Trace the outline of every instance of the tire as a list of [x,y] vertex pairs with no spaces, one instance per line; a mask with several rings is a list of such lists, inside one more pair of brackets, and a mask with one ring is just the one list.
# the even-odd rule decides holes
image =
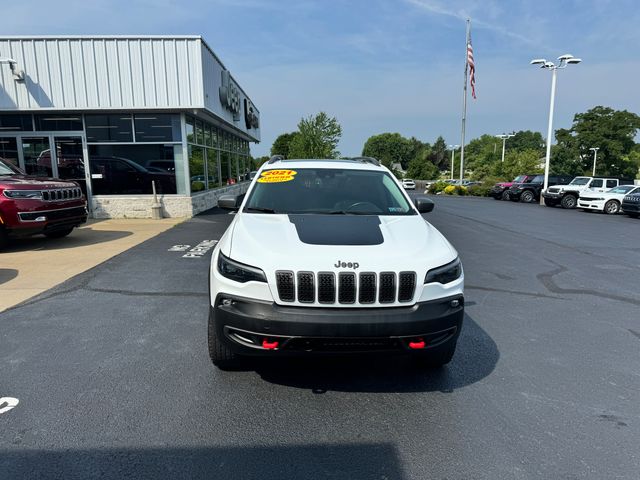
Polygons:
[[620,212],[620,204],[618,201],[614,200],[609,200],[609,201],[605,203],[604,210],[603,208],[604,213],[612,215],[616,214]]
[[501,195],[499,199],[505,201],[510,199],[510,196],[508,190],[504,190]]
[[453,358],[456,348],[456,343],[455,341],[437,348],[430,352],[424,352],[412,354],[412,361],[417,367],[427,369],[435,369],[440,368],[449,363]]
[[557,202],[555,200],[547,199],[545,197],[544,202],[545,206],[549,207],[553,207],[557,206]]
[[209,308],[208,329],[208,346],[210,359],[215,366],[222,370],[231,370],[237,368],[240,364],[240,357],[232,352],[221,340],[218,334],[214,317]]
[[529,190],[525,190],[521,195],[520,198],[520,202],[525,203],[531,203],[535,200],[535,196],[533,192]]
[[561,202],[561,206],[566,209],[573,209],[575,208],[577,204],[577,200],[575,196],[571,194],[568,194],[563,197]]
[[45,237],[53,239],[62,238],[69,235],[73,230],[73,227],[62,230],[55,230],[57,231],[49,232],[45,233]]

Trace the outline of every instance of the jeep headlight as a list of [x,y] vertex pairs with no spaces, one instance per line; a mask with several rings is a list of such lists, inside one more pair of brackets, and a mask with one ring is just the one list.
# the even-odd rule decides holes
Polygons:
[[39,190],[5,190],[4,195],[9,198],[18,199],[42,199],[42,192]]
[[462,266],[458,257],[455,260],[445,265],[429,270],[426,275],[424,283],[436,283],[447,284],[459,278],[462,274]]
[[240,283],[245,283],[250,281],[267,282],[264,272],[260,269],[234,261],[220,253],[219,252],[217,265],[219,273],[225,277]]

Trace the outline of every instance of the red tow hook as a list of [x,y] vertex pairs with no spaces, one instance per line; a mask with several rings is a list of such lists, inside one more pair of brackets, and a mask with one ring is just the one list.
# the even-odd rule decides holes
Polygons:
[[269,339],[265,338],[262,343],[262,347],[266,349],[273,350],[278,348],[279,342],[276,340],[270,342]]
[[425,347],[425,341],[421,338],[419,338],[415,340],[417,341],[409,341],[409,348],[414,349],[424,349]]

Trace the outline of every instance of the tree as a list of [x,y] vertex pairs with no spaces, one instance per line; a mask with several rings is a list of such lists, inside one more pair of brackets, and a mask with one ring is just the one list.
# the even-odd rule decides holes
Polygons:
[[320,112],[314,116],[312,115],[306,118],[302,118],[298,124],[298,130],[289,145],[288,158],[335,158],[339,156],[337,148],[342,132],[342,128],[335,117],[330,117],[324,112]]
[[387,168],[391,168],[393,163],[400,163],[403,168],[407,168],[411,159],[412,151],[417,145],[412,145],[411,141],[407,139],[398,133],[384,133],[372,136],[366,141],[362,151],[362,155],[376,158],[384,164]]
[[438,179],[440,171],[435,165],[428,160],[428,155],[419,155],[410,161],[407,169],[406,176],[409,178],[427,180]]
[[635,178],[637,171],[637,167],[629,156],[636,147],[635,137],[640,127],[640,116],[625,110],[615,110],[609,107],[597,106],[585,112],[574,115],[573,126],[569,129],[560,129],[556,131],[557,148],[553,152],[560,154],[560,158],[552,157],[552,166],[559,160],[563,161],[565,166],[571,163],[567,161],[567,157],[571,158],[576,169],[571,174],[591,173],[593,164],[593,153],[590,148],[598,148],[596,171],[598,175],[617,176]]
[[521,151],[511,150],[506,153],[504,162],[500,161],[494,164],[491,172],[492,176],[502,178],[512,179],[521,174],[530,174],[543,173],[543,170],[540,166],[540,155],[538,149],[530,149]]
[[291,142],[296,136],[299,132],[291,132],[279,135],[274,142],[271,148],[271,155],[282,155],[286,158],[290,158],[289,154]]
[[447,153],[447,146],[445,141],[443,137],[439,136],[431,149],[431,153],[428,160],[440,170],[445,170],[450,168],[449,161]]
[[546,147],[547,146],[541,133],[528,130],[524,131],[520,131],[513,133],[514,136],[506,140],[506,149],[518,151],[533,150],[538,152],[541,157]]

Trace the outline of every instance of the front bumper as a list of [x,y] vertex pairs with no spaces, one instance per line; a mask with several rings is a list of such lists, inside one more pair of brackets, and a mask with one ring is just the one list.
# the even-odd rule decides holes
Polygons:
[[601,200],[588,200],[579,198],[578,203],[578,208],[589,210],[603,211],[604,207],[605,201]]
[[553,200],[561,200],[564,194],[559,192],[542,192],[542,197],[546,199]]
[[79,226],[87,221],[87,211],[85,205],[77,206],[47,210],[40,210],[20,212],[17,213],[13,222],[4,225],[10,235],[16,237],[28,236],[36,234],[53,232]]
[[[414,349],[416,342],[424,341],[423,351],[451,342],[457,342],[464,316],[464,299],[462,294],[404,307],[376,308],[326,308],[281,306],[273,303],[219,294],[210,308],[218,335],[236,354],[257,355],[361,352],[366,351],[408,351]],[[269,344],[277,343],[276,348],[264,348],[265,341]]]
[[490,196],[496,199],[500,199],[501,198],[503,193],[506,189],[504,188],[497,188],[493,187],[489,192],[489,196]]

